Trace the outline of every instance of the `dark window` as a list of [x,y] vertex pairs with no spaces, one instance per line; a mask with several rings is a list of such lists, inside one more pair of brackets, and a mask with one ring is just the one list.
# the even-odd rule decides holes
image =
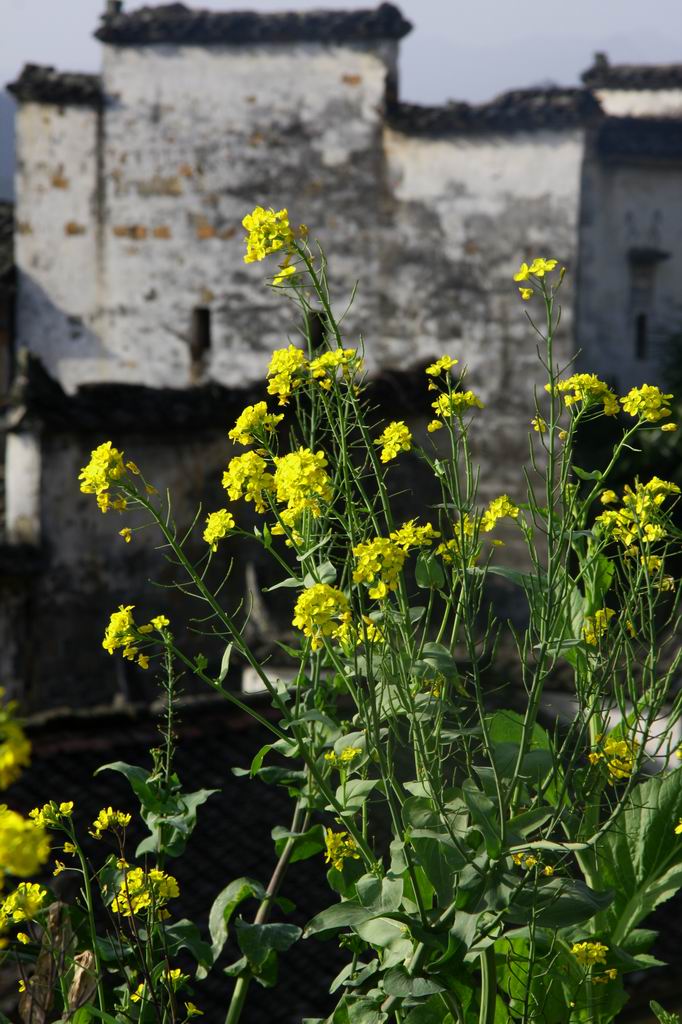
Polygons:
[[635,355],[637,360],[644,360],[647,356],[647,317],[645,313],[639,313],[635,319]]
[[192,314],[192,319],[190,343],[190,355],[193,370],[197,370],[203,367],[206,355],[211,347],[211,310],[206,307],[194,307]]

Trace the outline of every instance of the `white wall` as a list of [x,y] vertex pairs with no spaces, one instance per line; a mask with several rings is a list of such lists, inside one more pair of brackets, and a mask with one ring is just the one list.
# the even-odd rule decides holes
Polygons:
[[594,91],[594,95],[601,104],[604,111],[608,116],[625,117],[644,117],[653,118],[682,117],[682,89],[600,89]]

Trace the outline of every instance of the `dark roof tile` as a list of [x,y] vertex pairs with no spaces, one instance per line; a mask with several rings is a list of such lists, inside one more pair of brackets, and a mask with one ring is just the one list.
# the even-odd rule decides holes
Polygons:
[[445,135],[495,131],[519,131],[546,128],[567,128],[586,124],[601,116],[601,107],[588,91],[581,88],[552,88],[516,90],[502,94],[488,103],[474,106],[467,103],[449,103],[442,106],[432,107],[396,102],[388,111],[388,125],[408,134],[429,135]]
[[661,89],[682,88],[682,64],[654,65],[610,64],[607,54],[596,52],[593,65],[582,74],[582,80],[590,89]]
[[19,78],[7,86],[9,92],[13,93],[19,101],[31,101],[63,105],[67,104],[97,106],[102,102],[102,91],[100,75],[72,72],[59,72],[53,66],[28,64],[23,69]]
[[286,11],[261,13],[252,11],[230,11],[222,12],[189,8],[180,2],[154,6],[147,6],[134,11],[106,14],[95,36],[104,42],[115,45],[147,45],[161,43],[191,43],[207,45],[301,42],[316,41],[333,43],[382,39],[399,39],[410,31],[411,25],[402,15],[398,8],[389,3],[382,3],[377,8],[351,11],[335,10]]

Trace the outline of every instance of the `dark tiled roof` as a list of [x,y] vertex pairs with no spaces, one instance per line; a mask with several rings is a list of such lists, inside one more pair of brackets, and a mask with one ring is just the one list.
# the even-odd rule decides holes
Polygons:
[[601,109],[598,103],[587,90],[576,88],[529,89],[510,91],[485,104],[473,106],[467,103],[450,103],[436,108],[404,103],[394,103],[387,114],[390,127],[409,134],[428,135],[444,135],[490,131],[517,131],[547,128],[565,128],[583,125],[600,116]]
[[28,64],[23,69],[19,78],[7,86],[9,92],[13,93],[19,101],[33,101],[45,103],[96,106],[102,102],[102,92],[100,75],[72,72],[59,72],[53,66]]
[[103,42],[118,45],[146,45],[158,43],[241,44],[316,41],[333,43],[379,39],[399,39],[410,31],[411,25],[393,4],[383,3],[374,9],[349,11],[337,10],[286,11],[262,13],[250,11],[234,11],[220,12],[190,8],[181,3],[171,3],[132,11],[105,15],[101,26],[94,34]]
[[582,80],[590,89],[661,89],[682,88],[682,64],[652,65],[610,64],[607,55],[603,53],[596,53],[592,66],[583,73]]
[[0,280],[11,271],[14,265],[14,206],[12,202],[0,200]]
[[667,119],[658,120],[639,118],[607,118],[599,127],[596,138],[596,150],[599,157],[607,160],[611,159],[640,161],[645,160],[682,160],[682,121]]

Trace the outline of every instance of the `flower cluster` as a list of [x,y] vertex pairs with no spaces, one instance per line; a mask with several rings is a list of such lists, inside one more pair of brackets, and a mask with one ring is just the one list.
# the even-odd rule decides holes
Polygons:
[[339,348],[324,353],[310,362],[309,368],[312,379],[318,382],[324,390],[330,390],[335,379],[337,370],[341,370],[343,378],[347,380],[352,378],[353,374],[362,368],[362,360],[358,358],[356,349],[351,348],[343,349]]
[[120,884],[119,890],[111,905],[113,911],[127,917],[150,909],[155,916],[168,917],[168,913],[163,909],[168,901],[179,896],[179,887],[176,879],[159,869],[152,869],[145,871],[141,868],[126,869]]
[[267,390],[268,394],[278,397],[279,406],[286,405],[292,393],[305,379],[308,362],[303,352],[290,344],[287,348],[275,350],[272,354],[267,373],[268,383]]
[[[532,854],[525,854],[521,852],[512,853],[512,859],[515,865],[525,868],[526,870],[530,870],[538,866],[539,862],[538,858]],[[550,865],[546,865],[542,867],[543,875],[550,877],[554,875],[554,868]]]
[[268,433],[272,433],[283,418],[283,414],[269,414],[267,404],[264,400],[253,405],[247,406],[239,415],[234,426],[228,433],[229,438],[235,443],[246,446],[251,444]]
[[[178,991],[189,979],[188,975],[183,973],[180,968],[170,968],[166,967],[162,973],[161,978],[166,985],[174,992]],[[146,982],[142,982],[130,996],[131,1002],[140,1002],[144,998]],[[194,1007],[194,1015],[202,1014]],[[193,1004],[185,1004],[187,1008]],[[193,1016],[189,1012],[187,1016]]]
[[427,546],[431,545],[432,541],[440,537],[440,533],[434,529],[430,522],[422,526],[415,525],[415,520],[409,520],[402,525],[399,529],[390,533],[390,540],[399,546],[406,554],[411,548]]
[[102,645],[109,654],[113,654],[115,650],[121,648],[123,657],[129,660],[135,660],[140,667],[146,670],[149,666],[149,657],[139,652],[138,643],[148,634],[169,624],[169,620],[164,615],[156,616],[148,624],[137,626],[132,613],[135,606],[119,606],[119,610],[111,614],[109,623],[106,629]]
[[327,503],[332,499],[331,481],[326,471],[327,459],[322,451],[314,452],[305,448],[300,448],[296,451],[275,459],[274,484],[277,502],[286,505],[280,516],[289,527],[293,525],[307,509],[316,517],[320,515],[320,501]]
[[362,749],[358,747],[348,746],[342,749],[338,755],[333,751],[326,752],[324,756],[325,761],[334,767],[346,769],[356,758],[362,754]]
[[95,839],[101,839],[103,831],[111,831],[115,832],[125,829],[130,823],[132,814],[116,810],[110,806],[100,810],[97,817],[93,822],[89,832]]
[[204,541],[209,544],[211,551],[216,552],[219,540],[223,539],[234,529],[236,524],[233,516],[225,509],[221,509],[217,511],[209,514],[206,520],[206,527],[203,534]]
[[63,820],[72,817],[74,806],[73,801],[63,802],[57,804],[56,801],[51,801],[38,808],[36,807],[29,812],[29,817],[37,828],[57,828],[61,826]]
[[29,818],[25,818],[5,805],[0,805],[0,883],[5,872],[20,877],[27,877],[36,873],[49,857],[49,839],[44,828]]
[[341,616],[341,623],[331,636],[343,647],[348,650],[366,643],[371,645],[385,643],[385,637],[383,631],[367,616],[362,616],[362,624],[354,622],[350,611]]
[[586,617],[582,629],[582,634],[586,643],[592,646],[597,646],[602,638],[607,632],[609,623],[616,613],[613,609],[607,607],[596,610],[593,616]]
[[519,270],[514,276],[514,281],[519,282],[529,280],[531,276],[542,278],[545,274],[554,270],[558,262],[555,258],[536,258],[529,264],[523,262]]
[[244,257],[244,262],[249,263],[262,260],[268,255],[285,247],[289,248],[293,241],[293,232],[290,226],[287,209],[282,209],[276,212],[272,208],[266,209],[259,206],[243,218],[242,225],[248,233],[246,239],[247,252]]
[[669,403],[673,398],[673,394],[664,394],[655,386],[645,384],[637,388],[632,388],[625,397],[620,399],[624,411],[630,415],[651,422],[657,422],[672,415]]
[[476,407],[482,409],[484,408],[483,404],[473,391],[469,390],[465,391],[454,391],[448,394],[442,394],[431,404],[440,420],[447,419],[451,419],[454,417],[461,418],[468,409]]
[[608,947],[600,942],[591,942],[585,941],[578,943],[574,943],[571,949],[571,953],[575,956],[578,962],[585,968],[590,968],[597,964],[606,964],[606,955],[608,952]]
[[393,540],[388,538],[377,537],[373,540],[361,543],[352,549],[356,560],[356,567],[353,574],[353,582],[367,584],[369,588],[369,596],[374,599],[384,599],[389,592],[397,589],[399,579],[407,554],[406,550]]
[[323,637],[331,636],[338,627],[338,620],[349,611],[348,599],[341,591],[324,583],[317,583],[303,591],[299,596],[295,605],[293,625],[311,638],[313,651],[319,649],[323,643]]
[[492,500],[483,514],[481,520],[481,529],[485,532],[489,532],[493,530],[500,519],[505,518],[517,519],[519,515],[520,509],[511,501],[507,495],[503,495]]
[[90,462],[81,469],[79,476],[81,493],[95,493],[99,507],[104,514],[110,509],[122,511],[128,506],[124,497],[119,497],[112,500],[108,492],[111,485],[121,480],[126,474],[128,468],[134,467],[131,471],[138,471],[132,462],[127,467],[123,461],[123,453],[114,448],[110,440],[92,450]]
[[412,442],[412,436],[410,431],[404,421],[396,421],[389,424],[384,430],[378,439],[375,440],[375,444],[381,446],[380,458],[384,464],[396,458],[401,451],[407,452],[411,450]]
[[[594,374],[579,373],[555,384],[555,392],[563,396],[566,407],[570,408],[578,403],[582,403],[582,409],[588,409],[601,404],[604,415],[611,416],[617,415],[619,411],[618,399],[606,383],[602,381]],[[551,386],[547,384],[544,389],[550,392]]]
[[[15,717],[16,707],[16,702],[10,702],[0,709],[0,790],[5,790],[18,779],[23,768],[30,764],[31,744],[25,734],[23,729]],[[4,690],[0,689],[0,697],[4,696]]]
[[610,737],[603,743],[602,750],[591,752],[588,756],[589,763],[594,766],[605,760],[610,782],[612,784],[619,780],[630,778],[634,770],[639,746],[636,740],[620,739]]
[[458,360],[447,355],[441,357],[433,363],[426,367],[425,373],[430,376],[434,377],[446,372],[450,371],[451,368],[458,364]]
[[326,846],[325,861],[332,864],[335,869],[340,871],[343,867],[343,863],[345,859],[360,859],[360,855],[358,851],[355,841],[346,831],[335,832],[329,827],[325,832],[325,840]]
[[[661,513],[661,506],[667,497],[680,494],[679,485],[654,477],[644,485],[637,480],[633,489],[629,485],[625,485],[621,508],[616,510],[608,510],[597,516],[596,520],[613,539],[623,545],[629,553],[635,553],[638,544],[654,543],[665,539],[667,532],[665,522]],[[612,503],[617,499],[614,491],[606,491],[601,497],[603,504]]]
[[272,491],[274,487],[274,478],[267,470],[267,465],[264,459],[255,452],[251,451],[231,459],[222,478],[222,484],[231,500],[238,500],[242,498],[247,501],[252,501],[256,511],[261,513],[265,511],[265,494]]
[[33,920],[42,909],[48,894],[46,889],[42,888],[39,884],[21,882],[13,892],[6,897],[0,906],[0,920],[2,927],[6,927],[7,923],[17,923],[24,921]]

